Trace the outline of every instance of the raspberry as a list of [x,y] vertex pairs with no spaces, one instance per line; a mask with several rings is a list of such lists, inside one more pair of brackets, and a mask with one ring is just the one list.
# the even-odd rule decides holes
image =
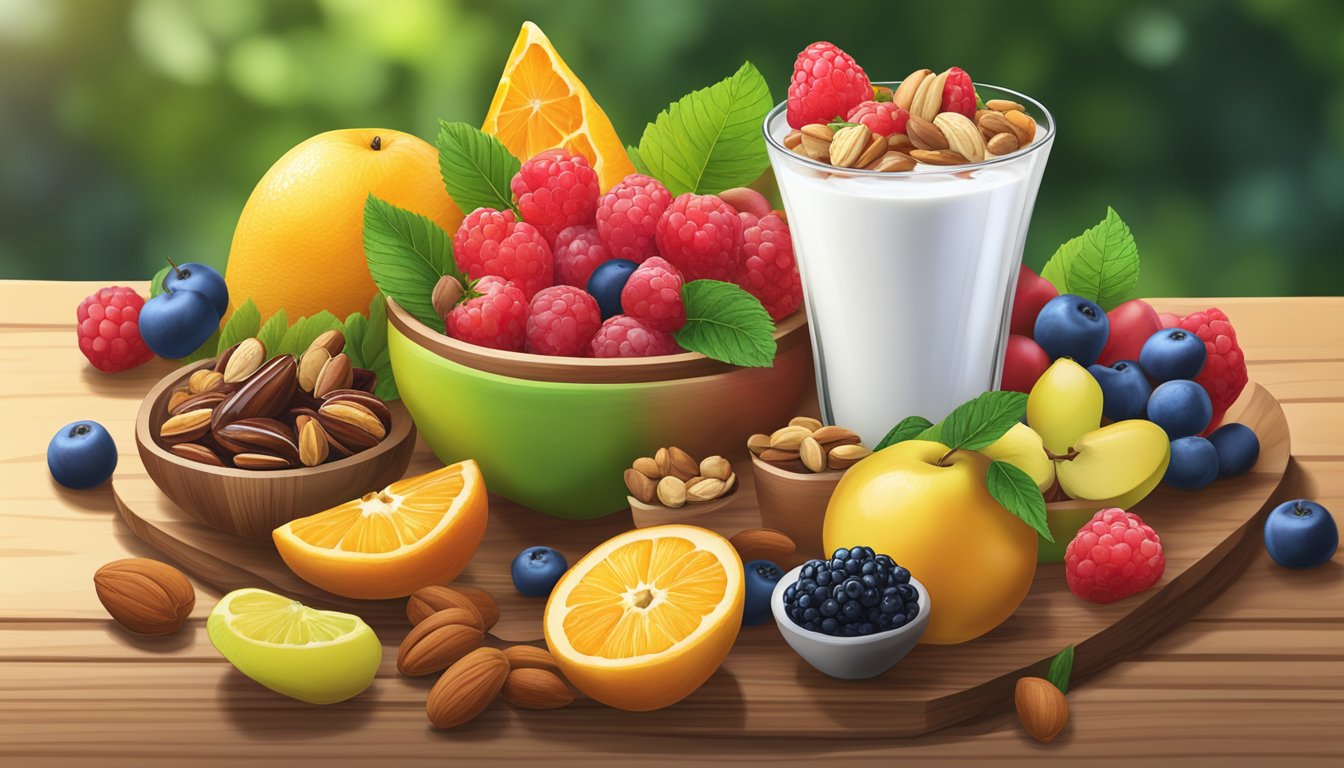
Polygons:
[[846,116],[847,122],[860,123],[868,127],[873,133],[886,136],[905,132],[909,115],[907,110],[891,102],[865,101],[852,109]]
[[541,290],[532,300],[526,324],[526,351],[537,354],[578,357],[587,356],[592,338],[603,322],[596,300],[583,289],[570,285],[560,285]]
[[550,245],[535,227],[525,222],[518,222],[511,211],[502,211],[486,208],[478,208],[466,217],[454,237],[453,244],[456,264],[473,278],[496,275],[516,284],[529,300],[538,291],[553,284],[553,259]]
[[131,369],[152,359],[154,354],[141,338],[138,326],[138,317],[145,300],[131,288],[119,286],[105,287],[84,300],[77,306],[77,335],[79,349],[94,367],[104,372],[115,373]]
[[680,272],[662,257],[652,257],[639,266],[629,277],[621,293],[621,305],[626,315],[640,320],[653,329],[670,332],[680,329],[685,323],[686,315],[681,293],[684,280]]
[[940,111],[961,113],[968,118],[974,119],[976,108],[976,96],[972,80],[966,72],[958,67],[951,67],[947,72]]
[[1097,603],[1109,603],[1143,591],[1153,586],[1161,578],[1165,565],[1165,558],[1159,536],[1136,515],[1117,508],[1106,508],[1097,512],[1090,521],[1082,526],[1067,547],[1065,555],[1066,581],[1071,591],[1080,598]]
[[510,185],[517,200],[518,208],[523,220],[537,228],[549,243],[554,243],[560,231],[570,226],[593,223],[599,192],[599,178],[584,156],[573,154],[564,149],[554,149],[541,152],[523,164],[513,178]]
[[602,358],[623,357],[639,357],[675,354],[683,351],[671,334],[650,327],[641,320],[624,315],[615,315],[604,322],[592,340],[591,349],[594,357]]
[[794,70],[788,91],[787,120],[791,128],[800,129],[807,124],[828,123],[838,116],[847,115],[855,106],[873,97],[872,87],[864,70],[847,54],[829,42],[816,42],[804,49],[795,60]]
[[596,226],[600,236],[613,258],[623,258],[639,263],[657,254],[654,238],[658,220],[671,202],[671,196],[663,184],[648,176],[640,174],[629,174],[599,199],[596,214]]
[[1206,345],[1207,356],[1204,368],[1195,380],[1208,392],[1213,406],[1213,415],[1205,434],[1217,428],[1227,410],[1236,400],[1247,383],[1248,377],[1245,357],[1237,341],[1236,334],[1226,314],[1216,308],[1210,308],[1202,312],[1194,312],[1180,319],[1179,327],[1198,336]]
[[611,258],[609,250],[602,242],[595,227],[584,225],[577,225],[561,231],[557,237],[553,251],[555,276],[554,280],[556,285],[568,285],[582,288],[586,287],[593,270],[599,265]]
[[528,301],[524,293],[517,285],[498,276],[485,276],[475,283],[473,290],[481,295],[466,300],[454,308],[446,319],[447,335],[455,339],[481,346],[511,351],[520,351],[524,349],[526,324],[528,316]]
[[734,282],[758,298],[774,320],[778,321],[796,311],[802,303],[802,291],[799,271],[793,254],[789,228],[779,216],[773,213],[759,219],[745,212],[739,215],[742,225],[741,264]]
[[673,200],[658,222],[655,237],[659,253],[669,262],[681,271],[686,280],[713,279],[728,281],[735,276],[740,261],[741,223],[735,210],[715,195],[697,195],[686,192]]

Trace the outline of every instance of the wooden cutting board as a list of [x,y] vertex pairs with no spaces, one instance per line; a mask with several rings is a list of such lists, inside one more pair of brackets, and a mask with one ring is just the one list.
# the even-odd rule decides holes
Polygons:
[[[1159,587],[1111,605],[1094,605],[1077,599],[1067,590],[1062,565],[1040,566],[1030,595],[1008,621],[982,638],[959,646],[920,646],[887,674],[869,681],[838,681],[818,673],[787,648],[773,625],[745,628],[724,665],[701,690],[673,708],[637,716],[606,709],[588,700],[538,719],[537,728],[565,730],[582,718],[605,717],[614,726],[651,734],[676,734],[828,736],[852,731],[912,737],[1010,706],[1014,680],[1025,674],[1043,674],[1049,658],[1069,643],[1076,647],[1075,682],[1111,665],[1181,623],[1232,582],[1259,545],[1259,524],[1289,465],[1289,432],[1282,408],[1267,391],[1252,382],[1226,417],[1252,427],[1262,440],[1259,464],[1247,476],[1219,482],[1195,494],[1161,488],[1133,510],[1161,534],[1168,563]],[[403,601],[352,601],[326,594],[291,575],[270,545],[239,539],[199,524],[160,493],[140,467],[126,461],[112,482],[121,514],[132,530],[194,576],[225,591],[250,585],[276,590],[311,604],[355,612],[369,620],[389,645],[399,644],[406,630]],[[543,601],[520,597],[511,587],[508,564],[523,547],[540,544],[556,547],[573,563],[595,544],[632,526],[628,512],[585,523],[548,518],[499,498],[492,498],[490,523],[481,550],[459,581],[490,590],[501,605],[502,618],[491,634],[503,642],[540,641]],[[701,523],[727,534],[759,525],[748,460],[743,455],[734,462],[743,485],[732,504]],[[420,444],[409,471],[416,474],[439,466],[436,459]]]

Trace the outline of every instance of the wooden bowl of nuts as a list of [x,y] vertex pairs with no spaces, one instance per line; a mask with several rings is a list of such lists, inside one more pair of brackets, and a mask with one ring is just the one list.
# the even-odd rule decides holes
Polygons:
[[711,456],[699,461],[679,447],[659,448],[654,457],[639,457],[623,475],[630,494],[627,498],[635,527],[640,528],[673,523],[691,523],[693,519],[722,508],[731,502],[738,488],[737,479],[730,462],[721,456]]
[[758,502],[763,526],[781,531],[793,539],[800,554],[810,557],[823,556],[822,524],[829,499],[845,470],[873,452],[862,445],[857,434],[843,427],[822,425],[818,419],[799,416],[771,434],[754,434],[748,442]]
[[273,529],[293,519],[312,514],[386,486],[404,475],[414,447],[416,430],[406,409],[398,402],[385,403],[371,393],[376,384],[370,372],[352,369],[339,331],[331,331],[317,338],[302,356],[280,355],[268,359],[259,340],[246,339],[214,359],[191,364],[166,376],[146,395],[136,421],[136,445],[150,477],[175,504],[212,526],[243,537],[268,539]]

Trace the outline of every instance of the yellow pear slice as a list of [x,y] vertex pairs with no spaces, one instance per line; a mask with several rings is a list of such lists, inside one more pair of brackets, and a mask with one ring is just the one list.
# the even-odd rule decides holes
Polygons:
[[993,460],[1007,462],[1026,472],[1043,492],[1050,488],[1055,478],[1055,464],[1046,456],[1041,437],[1027,425],[1018,422],[993,444],[981,450],[983,454]]
[[[1138,419],[1118,422],[1084,434],[1073,444],[1074,458],[1057,462],[1056,471],[1062,489],[1073,499],[1114,500],[1114,506],[1131,506],[1144,496],[1160,481],[1170,457],[1170,443],[1165,432],[1153,422]],[[1140,492],[1146,485],[1148,490]]]
[[1061,358],[1053,363],[1032,388],[1027,401],[1027,422],[1040,436],[1046,448],[1056,455],[1066,455],[1083,435],[1098,428],[1102,417],[1103,397],[1100,386],[1089,371],[1069,358]]

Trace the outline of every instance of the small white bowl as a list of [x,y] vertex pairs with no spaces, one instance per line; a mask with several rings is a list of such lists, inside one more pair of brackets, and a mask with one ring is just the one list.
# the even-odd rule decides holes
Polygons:
[[931,605],[926,587],[912,577],[909,583],[918,590],[919,613],[914,620],[899,628],[856,637],[838,637],[804,629],[793,622],[785,612],[784,593],[788,586],[797,583],[803,564],[789,571],[777,584],[772,594],[772,611],[777,625],[786,642],[807,662],[822,673],[839,679],[867,679],[883,674],[897,663],[917,645],[927,626]]

